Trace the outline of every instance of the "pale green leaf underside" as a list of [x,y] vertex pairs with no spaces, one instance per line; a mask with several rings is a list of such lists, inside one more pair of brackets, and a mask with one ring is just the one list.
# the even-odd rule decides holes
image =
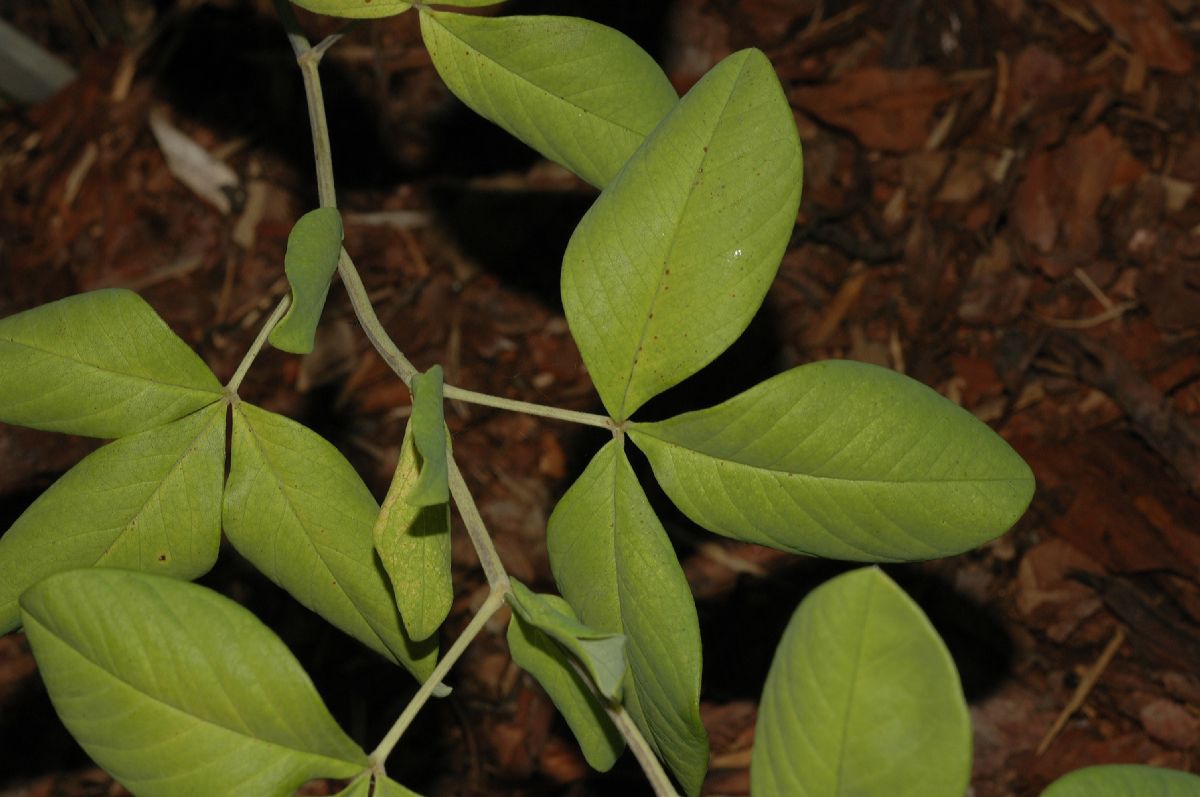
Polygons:
[[136,293],[122,289],[106,289],[68,297],[0,320],[0,421],[39,429],[111,439],[141,432],[187,415],[221,398],[221,386],[207,366]]
[[411,9],[411,3],[400,0],[291,0],[295,5],[313,12],[330,16],[349,18],[380,18],[399,14]]
[[450,90],[475,112],[495,123],[549,159],[559,163],[593,185],[603,188],[679,99],[664,73],[649,55],[619,31],[580,18],[549,16],[480,17],[429,11],[421,14],[421,32],[436,69]]
[[285,316],[270,333],[269,340],[273,346],[289,353],[306,354],[313,350],[316,330],[325,304],[332,276],[337,267],[343,236],[343,227],[340,214],[336,208],[317,208],[305,214],[297,221],[289,235],[285,257],[285,271],[291,290],[291,304]]
[[63,572],[44,580],[20,598],[26,632],[55,709],[73,736],[96,762],[139,797],[188,797],[206,795],[264,797],[289,795],[313,777],[351,777],[368,765],[367,758],[329,714],[308,677],[283,643],[248,611],[228,599],[197,585],[130,571],[95,569]]
[[966,551],[1002,534],[1021,516],[1032,496],[1035,481],[1026,463],[989,427],[922,384],[887,369],[849,361],[824,361],[797,367],[764,382],[718,406],[658,422],[632,425],[629,436],[648,456],[658,480],[675,504],[696,523],[719,534],[798,553],[858,561],[929,560]]
[[384,777],[375,781],[372,797],[419,797],[421,796],[388,777]]
[[370,777],[362,777],[350,784],[341,791],[336,793],[333,797],[371,797],[372,791],[372,781]]
[[498,5],[506,0],[438,0],[434,2],[429,5],[457,8],[477,8]]
[[698,622],[692,595],[666,533],[649,504],[618,441],[612,441],[600,450],[558,503],[546,529],[551,567],[561,592],[583,623],[592,628],[625,636],[628,668],[622,700],[648,740],[691,796],[698,793],[708,765],[708,740],[699,716],[701,656]]
[[337,793],[334,797],[419,797],[421,796],[393,780],[385,776],[381,779],[375,778],[372,791],[372,779],[364,777],[357,780],[342,791]]
[[434,365],[426,373],[415,375],[412,384],[413,405],[409,426],[412,430],[413,441],[421,459],[420,474],[406,499],[411,503],[418,506],[435,506],[449,502],[447,451],[448,432],[445,425],[443,410],[443,368],[439,365]]
[[372,531],[379,509],[363,481],[336,448],[309,429],[289,419],[242,402],[234,409],[231,466],[225,494],[223,517],[226,534],[233,546],[265,575],[326,620],[388,658],[405,666],[421,681],[431,673],[436,659],[436,640],[414,642],[406,634],[386,576],[375,556]]
[[[625,741],[608,716],[591,687],[571,664],[562,646],[521,613],[518,605],[508,629],[507,639],[513,660],[517,665],[531,674],[545,690],[572,730],[589,765],[601,772],[609,770],[625,747]],[[544,603],[546,609],[578,622],[568,604],[559,597],[548,596],[534,596]]]
[[1123,764],[1093,766],[1074,771],[1058,779],[1042,792],[1042,797],[1195,797],[1200,794],[1200,776],[1184,772],[1142,765]]
[[[378,18],[397,15],[410,9],[411,3],[400,0],[291,0],[294,4],[311,11],[331,16],[347,18]],[[505,0],[445,0],[432,5],[468,8],[482,7],[499,4]]]
[[760,703],[751,768],[751,792],[758,797],[962,797],[969,783],[972,741],[969,716],[954,664],[942,641],[919,608],[893,581],[876,568],[863,568],[835,578],[808,595],[794,614],[775,653]]
[[545,633],[574,656],[585,668],[601,693],[610,699],[619,699],[622,682],[626,671],[624,638],[619,634],[598,631],[580,622],[568,605],[551,595],[538,595],[514,579],[510,602],[523,619]]
[[216,560],[220,539],[220,511],[225,459],[225,404],[219,403],[166,425],[106,445],[84,458],[41,495],[0,539],[0,635],[19,626],[18,596],[26,589],[54,572],[93,566],[137,569],[188,580],[207,572]]
[[[415,506],[408,498],[417,485],[420,465],[413,437],[414,417],[406,428],[397,465],[391,484],[373,528],[373,542],[391,582],[403,622],[411,639],[425,639],[434,635],[449,613],[453,599],[449,503],[432,506]],[[444,430],[439,414],[439,429]],[[444,433],[439,439],[444,444]]]
[[757,50],[744,50],[729,56],[703,77],[650,135],[581,221],[570,241],[562,268],[562,297],[567,320],[605,407],[615,419],[626,419],[647,400],[694,373],[719,355],[742,333],[758,309],[775,274],[794,225],[801,191],[802,155],[792,113],[769,61]]

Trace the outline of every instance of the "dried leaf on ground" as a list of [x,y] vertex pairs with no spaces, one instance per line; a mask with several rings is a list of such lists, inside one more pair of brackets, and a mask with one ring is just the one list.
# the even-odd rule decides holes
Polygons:
[[1103,199],[1114,188],[1134,182],[1145,169],[1129,152],[1127,145],[1102,124],[1086,133],[1072,138],[1061,148],[1035,154],[1026,163],[1011,206],[1011,213],[1016,226],[1028,243],[1042,254],[1055,254],[1055,258],[1040,258],[1037,263],[1053,277],[1062,276],[1076,265],[1087,262],[1100,251],[1103,238],[1101,222],[1098,212]]
[[902,70],[890,70],[878,67],[863,67],[843,74],[834,82],[819,86],[794,88],[788,95],[794,104],[833,126],[848,129],[865,148],[899,152],[912,151],[921,148],[931,135],[934,114],[940,105],[955,95],[956,91],[935,69],[924,67]]

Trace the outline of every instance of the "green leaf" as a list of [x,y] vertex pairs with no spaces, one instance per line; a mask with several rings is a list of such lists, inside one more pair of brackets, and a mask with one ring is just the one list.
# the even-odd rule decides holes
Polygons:
[[208,572],[217,558],[220,540],[220,509],[224,475],[226,405],[222,402],[166,425],[106,445],[83,459],[40,496],[0,539],[0,635],[19,626],[19,594],[48,575],[65,570],[93,566],[138,569],[188,580]]
[[1074,771],[1056,780],[1042,793],[1042,797],[1194,797],[1200,794],[1200,777],[1189,773],[1142,765],[1116,764],[1092,766]]
[[[425,639],[434,635],[449,613],[453,599],[449,503],[432,506],[416,506],[409,497],[419,484],[420,457],[414,444],[415,416],[407,426],[402,442],[399,460],[387,495],[374,525],[373,535],[374,545],[390,579],[401,616],[410,639]],[[444,433],[440,438],[443,446],[443,464],[445,439]]]
[[382,779],[376,778],[372,795],[374,797],[421,797],[419,795],[393,780],[385,776]]
[[347,786],[341,791],[336,793],[333,797],[371,797],[373,783],[371,777],[361,777]]
[[23,594],[21,606],[26,632],[53,704],[68,729],[89,755],[138,797],[193,795],[288,796],[312,777],[352,777],[370,764],[365,753],[337,726],[304,671],[283,643],[251,613],[223,596],[197,585],[130,571],[93,569],[57,573]]
[[562,295],[567,320],[604,405],[615,419],[625,419],[650,398],[699,370],[727,348],[749,324],[773,279],[795,223],[802,182],[802,157],[792,112],[768,60],[757,50],[744,50],[727,57],[695,85],[646,140],[581,221],[571,239],[563,262]]
[[410,425],[414,442],[422,461],[417,481],[409,493],[407,500],[417,506],[435,506],[449,502],[447,451],[448,432],[444,423],[443,406],[443,371],[440,365],[435,365],[424,374],[417,374],[412,382],[413,404]]
[[312,12],[331,16],[347,18],[379,18],[397,15],[409,10],[411,3],[400,0],[291,0],[294,4]]
[[340,214],[336,208],[326,207],[307,212],[297,221],[289,235],[285,257],[285,271],[291,290],[291,304],[285,316],[271,332],[268,339],[275,348],[295,354],[307,354],[313,350],[316,330],[325,304],[332,276],[336,270],[343,240],[343,227]]
[[760,702],[751,767],[751,792],[757,797],[828,797],[839,794],[860,797],[962,797],[969,785],[972,740],[969,716],[953,661],[941,640],[918,606],[878,568],[864,568],[839,576],[813,591],[796,610],[776,651]]
[[374,554],[372,529],[380,509],[354,469],[331,444],[299,423],[242,402],[234,408],[231,466],[225,494],[223,518],[226,535],[235,548],[262,572],[303,604],[343,631],[406,668],[421,681],[430,675],[436,660],[436,640],[413,641],[406,633],[385,575]]
[[[311,11],[331,16],[347,18],[378,18],[397,15],[410,9],[412,3],[401,0],[291,0],[294,4]],[[499,4],[505,0],[439,0],[435,5],[470,8],[481,7]]]
[[102,438],[115,438],[133,434],[176,420],[222,398],[222,388],[206,365],[135,292],[112,288],[73,296],[0,319],[0,421],[34,428]]
[[376,775],[374,782],[368,777],[360,778],[340,792],[334,797],[421,797],[419,795],[393,780],[385,776],[381,779]]
[[431,5],[464,8],[477,8],[498,5],[506,0],[438,0]]
[[[584,648],[577,632],[597,637],[586,641],[620,641],[613,652],[620,658],[616,683],[612,688],[618,688],[625,668],[622,636],[599,634],[580,623],[565,600],[552,595],[535,595],[514,580],[513,606],[515,610],[507,635],[510,651],[514,662],[533,676],[544,689],[569,725],[590,765],[601,772],[609,770],[624,749],[625,741],[605,711],[592,687],[573,667],[565,651],[570,649],[581,662],[591,658]],[[515,597],[519,588],[522,597]]]
[[708,765],[708,739],[699,715],[701,652],[697,615],[690,590],[666,533],[649,504],[618,441],[605,444],[559,502],[548,523],[547,544],[551,567],[561,592],[583,623],[592,628],[625,636],[628,665],[622,701],[657,754],[667,763],[688,794],[697,795]]
[[569,652],[583,665],[601,693],[609,699],[619,699],[626,668],[625,659],[625,639],[620,634],[598,631],[580,622],[568,605],[551,595],[537,595],[513,578],[509,601],[524,621],[542,631]]
[[1032,496],[1035,481],[1026,463],[985,424],[922,384],[887,369],[849,361],[824,361],[797,367],[764,382],[717,406],[655,423],[633,424],[629,436],[648,456],[658,481],[677,506],[695,522],[714,532],[792,552],[859,561],[915,560],[947,556],[968,550],[1002,534],[1021,516]]
[[679,99],[663,71],[648,54],[620,32],[590,21],[571,17],[545,16],[480,17],[422,10],[421,32],[435,67],[450,90],[475,112],[495,123],[549,159],[559,163],[593,185],[604,187]]

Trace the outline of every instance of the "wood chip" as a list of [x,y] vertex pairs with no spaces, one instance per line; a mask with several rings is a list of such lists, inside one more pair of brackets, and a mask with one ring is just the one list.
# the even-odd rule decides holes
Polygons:
[[96,162],[98,154],[98,147],[95,141],[89,141],[85,147],[84,151],[68,175],[65,185],[62,198],[62,204],[63,208],[69,208],[73,205],[84,180]]
[[150,113],[149,124],[167,162],[168,168],[172,175],[196,194],[226,215],[232,211],[231,197],[238,189],[239,179],[236,173],[172,124],[161,110],[156,109]]
[[814,348],[823,345],[836,330],[849,311],[858,300],[868,279],[869,273],[863,269],[849,275],[829,304],[821,318],[813,327],[805,339],[805,345]]

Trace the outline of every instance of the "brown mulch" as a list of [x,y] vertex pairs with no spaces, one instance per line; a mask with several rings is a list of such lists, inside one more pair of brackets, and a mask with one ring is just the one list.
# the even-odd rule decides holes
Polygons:
[[[1032,509],[1010,534],[968,555],[889,570],[922,603],[956,655],[976,727],[974,797],[1032,796],[1061,773],[1095,762],[1142,762],[1200,772],[1200,153],[1197,0],[981,0],[974,2],[767,0],[512,2],[511,12],[581,13],[629,32],[662,61],[680,91],[727,53],[754,45],[771,57],[793,106],[805,149],[805,195],[796,232],[766,305],[743,341],[705,374],[647,408],[661,414],[712,403],[775,372],[812,359],[847,357],[892,367],[931,385],[993,426],[1028,460],[1039,481]],[[267,1],[154,4],[29,4],[0,0],[0,14],[78,67],[80,78],[42,105],[0,111],[0,317],[82,290],[133,287],[227,380],[266,313],[285,291],[281,259],[291,222],[316,202],[299,80]],[[473,389],[586,411],[598,408],[556,298],[561,248],[595,193],[460,108],[433,73],[410,15],[360,26],[332,50],[324,68],[348,247],[390,333],[421,369],[442,362],[448,381]],[[455,695],[428,708],[391,766],[397,776],[424,794],[609,794],[646,789],[628,755],[609,775],[592,774],[543,693],[509,661],[498,621],[455,669]],[[839,568],[709,536],[664,509],[699,606],[706,657],[703,712],[715,755],[706,794],[746,795],[756,700],[777,638],[800,597]],[[267,350],[241,390],[247,399],[302,420],[336,443],[379,495],[386,489],[407,414],[409,396],[358,332],[343,292],[334,287],[314,354],[302,359]],[[572,426],[453,403],[448,414],[457,454],[509,570],[525,582],[551,588],[543,531],[554,500],[581,468],[599,438]],[[299,610],[227,550],[206,583],[243,599],[296,649],[346,728],[372,746],[413,687]],[[0,795],[124,795],[78,749],[54,719],[22,636],[0,638]],[[96,443],[0,425],[0,529]],[[147,123],[156,111],[237,173],[225,213],[173,176]],[[457,602],[446,635],[457,633],[487,590],[462,534],[454,547]],[[304,17],[315,33],[334,29],[330,22]]]

